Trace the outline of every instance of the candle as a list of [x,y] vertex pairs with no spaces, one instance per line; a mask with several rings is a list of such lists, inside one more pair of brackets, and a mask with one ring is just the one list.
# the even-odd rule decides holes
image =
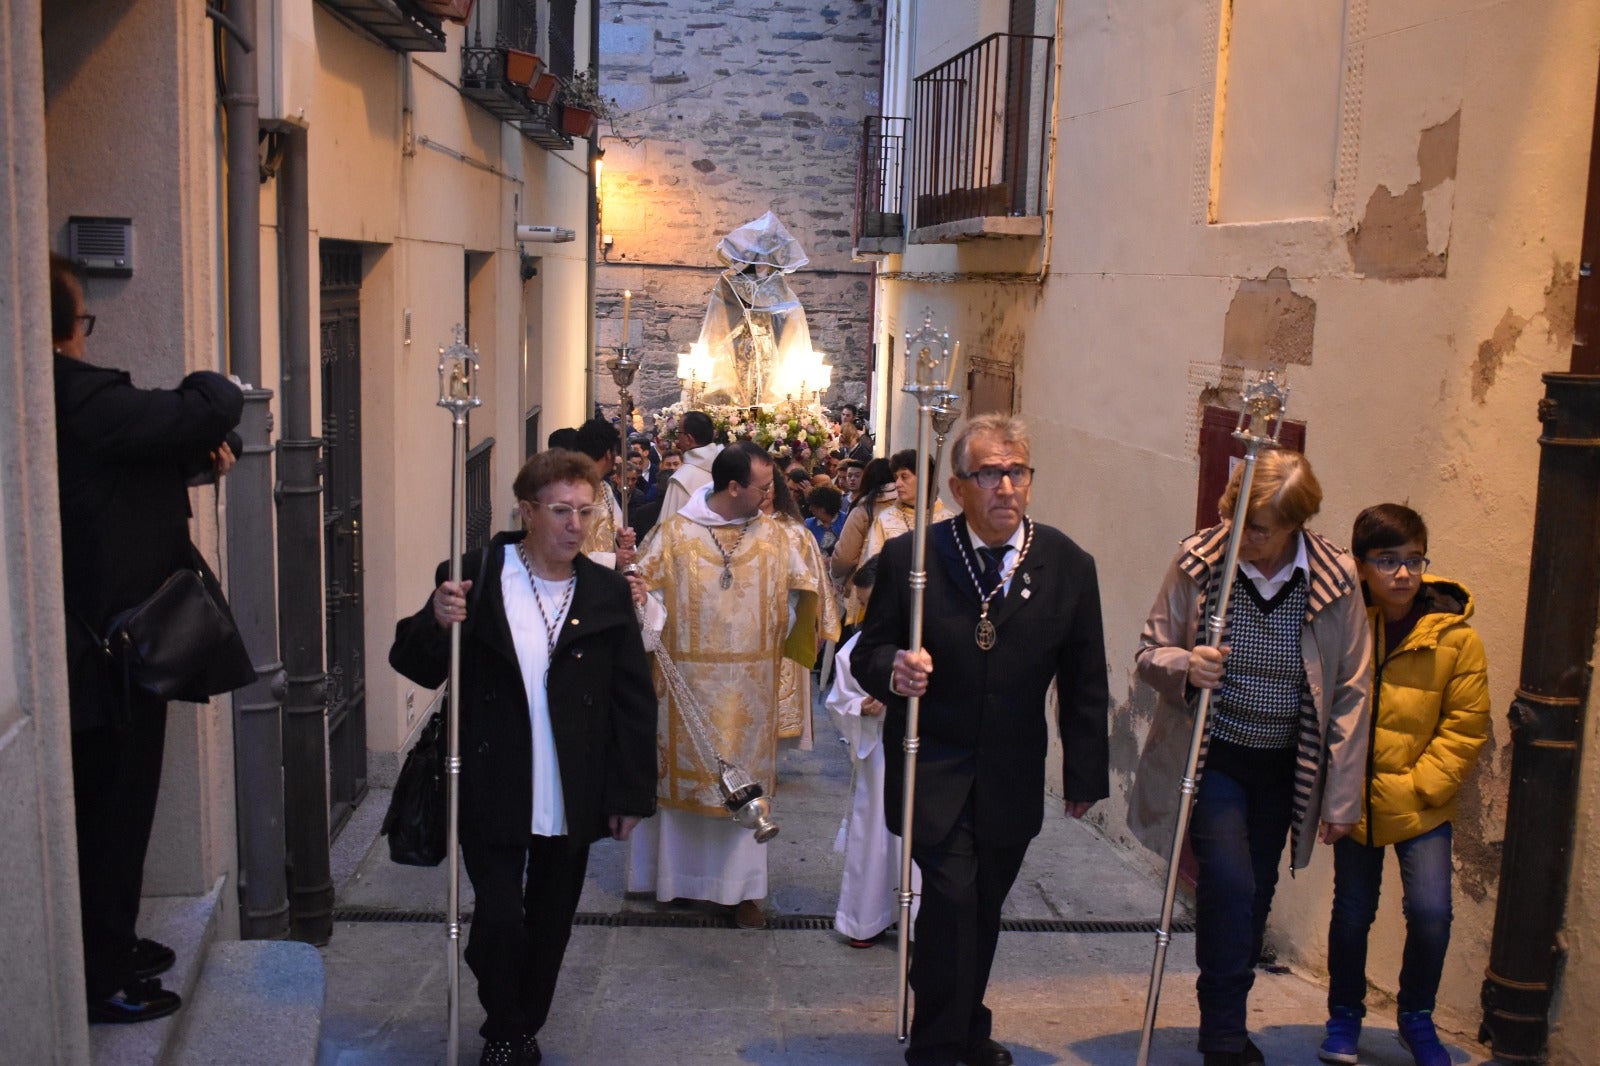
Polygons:
[[628,345],[629,337],[629,318],[631,299],[631,290],[624,289],[624,293],[622,317],[622,340],[621,345],[625,347]]
[[952,351],[951,359],[949,368],[944,386],[944,390],[948,392],[951,388],[956,376],[959,367],[960,359],[960,346],[961,342],[957,340]]

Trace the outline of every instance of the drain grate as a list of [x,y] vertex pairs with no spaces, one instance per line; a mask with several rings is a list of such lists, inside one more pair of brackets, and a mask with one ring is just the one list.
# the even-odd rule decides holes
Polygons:
[[[610,913],[578,913],[573,925],[586,927],[724,929],[735,928],[731,916],[700,911],[642,911]],[[1155,933],[1156,921],[1143,920],[1005,919],[1001,926],[1003,932],[1086,934]],[[445,917],[441,910],[409,910],[374,908],[342,908],[334,910],[332,917],[336,922],[399,924],[444,923]],[[780,914],[769,916],[769,928],[778,931],[827,931],[833,928],[834,918],[824,915]],[[1173,922],[1172,932],[1181,934],[1194,932],[1193,921]],[[462,921],[470,924],[472,913],[464,912]]]

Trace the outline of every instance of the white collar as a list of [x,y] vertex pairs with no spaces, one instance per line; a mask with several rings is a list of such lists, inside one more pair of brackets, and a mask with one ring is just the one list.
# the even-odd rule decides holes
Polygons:
[[[1014,552],[1020,553],[1025,539],[1026,527],[1026,520],[1019,523],[1012,535],[1005,543],[1011,547]],[[969,542],[974,551],[974,558],[978,548],[986,547],[985,543],[973,530],[969,523],[964,523]]]
[[1285,581],[1295,568],[1304,571],[1309,578],[1309,566],[1306,548],[1306,539],[1303,532],[1296,531],[1296,551],[1292,561],[1273,575],[1267,575],[1259,567],[1245,560],[1240,560],[1239,565],[1242,571],[1253,580],[1265,581],[1272,585]]
[[678,514],[695,523],[707,527],[723,527],[744,525],[761,517],[759,512],[750,518],[731,519],[721,516],[710,507],[709,500],[713,492],[713,485],[709,483],[692,494],[689,501],[679,510]]

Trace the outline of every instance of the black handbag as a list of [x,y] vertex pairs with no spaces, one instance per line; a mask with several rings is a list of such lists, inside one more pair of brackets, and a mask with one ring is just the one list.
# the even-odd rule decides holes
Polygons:
[[412,866],[436,866],[443,861],[446,851],[446,709],[436,711],[423,728],[416,743],[408,754],[396,781],[380,832],[388,838],[390,857],[394,863]]
[[158,698],[199,702],[254,682],[257,674],[219,584],[199,552],[190,544],[191,565],[174,572],[144,601],[112,617],[101,646],[121,670],[125,693],[137,688]]

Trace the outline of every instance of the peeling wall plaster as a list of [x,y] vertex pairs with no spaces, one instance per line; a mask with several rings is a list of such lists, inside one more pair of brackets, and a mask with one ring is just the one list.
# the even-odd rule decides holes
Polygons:
[[1317,303],[1312,298],[1293,291],[1286,270],[1278,266],[1263,279],[1246,279],[1241,282],[1225,316],[1222,352],[1223,362],[1253,367],[1262,366],[1311,365]]
[[1381,183],[1373,190],[1361,219],[1346,237],[1354,269],[1371,278],[1403,279],[1446,276],[1460,129],[1459,108],[1448,120],[1421,131],[1417,155],[1420,179],[1397,194]]

